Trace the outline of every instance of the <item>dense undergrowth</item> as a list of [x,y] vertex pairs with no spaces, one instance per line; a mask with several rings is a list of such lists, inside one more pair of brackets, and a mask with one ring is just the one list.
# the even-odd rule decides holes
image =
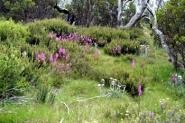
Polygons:
[[[145,27],[142,29],[137,28],[130,30],[124,30],[105,27],[92,27],[88,28],[74,27],[59,19],[51,19],[33,22],[24,25],[10,21],[0,21],[0,98],[1,102],[0,113],[0,122],[36,122],[40,123],[53,122],[95,122],[149,122],[171,122],[180,123],[185,121],[184,79],[185,75],[183,71],[175,75],[176,72],[167,60],[167,57],[163,49],[157,48],[153,45],[154,41],[150,31]],[[114,89],[110,89],[110,78],[114,78],[122,85],[126,85],[125,92]],[[95,97],[107,93],[111,94],[107,97],[98,98],[87,100],[85,99]],[[138,84],[140,83],[142,87],[142,96],[138,96]],[[103,78],[105,87],[99,89],[98,85]]]

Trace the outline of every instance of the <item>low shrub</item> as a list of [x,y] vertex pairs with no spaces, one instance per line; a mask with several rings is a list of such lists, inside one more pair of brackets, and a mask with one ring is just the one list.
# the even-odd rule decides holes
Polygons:
[[7,56],[7,54],[2,54],[1,52],[0,57],[0,89],[0,98],[8,98],[12,96],[17,96],[22,94],[22,90],[21,89],[25,87],[26,83],[24,82],[24,78],[21,77],[22,67],[21,60],[13,54],[11,56]]
[[116,56],[120,56],[122,54],[138,54],[139,52],[139,43],[136,41],[127,41],[127,40],[125,41],[120,39],[118,40],[113,40],[109,45],[108,43],[106,47],[105,48],[105,52],[110,55]]
[[94,41],[91,37],[79,35],[75,33],[61,34],[60,35],[52,32],[50,33],[49,34],[51,38],[52,39],[56,40],[58,42],[65,42],[66,41],[77,42],[82,45],[93,45],[94,43]]
[[64,41],[66,42],[59,42],[57,46],[55,47],[58,49],[60,47],[67,49],[68,53],[69,52],[71,60],[73,59],[80,54],[82,54],[84,49],[86,48],[82,46],[81,46],[76,42]]
[[134,28],[130,30],[129,29],[130,39],[131,40],[135,40],[142,37],[144,35],[142,30],[138,28]]
[[43,30],[41,29],[46,29],[44,30],[48,32],[52,32],[52,31],[56,33],[65,34],[69,33],[74,31],[74,28],[66,22],[64,20],[57,18],[53,19],[46,19],[30,23],[28,23],[28,27],[31,33],[32,34],[36,34],[34,33],[39,32],[39,33]]
[[88,60],[85,56],[81,55],[77,56],[75,56],[77,57],[73,59],[71,63],[72,65],[72,69],[75,76],[73,76],[79,78],[83,77],[87,77],[89,72],[93,69],[92,68]]
[[5,21],[0,21],[0,42],[12,42],[10,43],[15,42],[15,43],[18,42],[25,41],[27,37],[29,34],[26,27],[21,24],[17,23],[14,22],[10,20],[11,21],[7,21],[3,20]]
[[128,32],[126,31],[128,30],[114,29],[107,27],[91,27],[89,28],[79,28],[77,31],[78,33],[92,37],[99,47],[103,47],[108,43],[109,43],[114,39],[129,39],[130,37]]
[[54,32],[58,34],[66,34],[72,32],[73,32],[74,28],[66,22],[63,20],[58,18],[56,19],[47,19],[43,20],[30,23],[28,23],[28,26],[27,24],[29,30],[31,34],[30,33],[30,38],[28,39],[28,43],[33,44],[45,44],[45,45],[49,44],[49,40],[50,41],[48,37],[48,33],[50,32]]

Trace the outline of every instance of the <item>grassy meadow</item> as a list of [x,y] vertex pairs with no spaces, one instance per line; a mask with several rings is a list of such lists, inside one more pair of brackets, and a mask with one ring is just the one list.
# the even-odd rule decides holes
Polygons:
[[[0,101],[0,123],[185,123],[185,89],[184,85],[180,86],[172,81],[173,74],[181,74],[185,79],[185,71],[176,71],[168,60],[165,50],[160,47],[149,29],[145,26],[129,30],[125,30],[107,27],[91,27],[87,28],[81,27],[74,27],[59,19],[48,19],[25,24],[2,20],[0,22]],[[112,84],[111,78],[115,79],[116,84],[116,88],[111,88]],[[117,87],[117,85],[126,85],[125,90]],[[143,50],[140,46],[148,46]],[[139,90],[139,86],[143,87]],[[138,91],[141,91],[140,96]]]

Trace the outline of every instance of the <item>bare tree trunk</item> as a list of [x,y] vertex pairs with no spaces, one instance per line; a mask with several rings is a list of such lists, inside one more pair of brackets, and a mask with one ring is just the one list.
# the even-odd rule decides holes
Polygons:
[[92,14],[92,12],[94,8],[94,4],[93,0],[87,0],[87,9],[88,9],[86,13],[87,13],[86,24],[87,28],[88,27],[92,24],[92,21],[94,17]]
[[118,0],[118,14],[117,18],[118,24],[119,26],[123,26],[123,23],[122,19],[123,15],[123,8],[125,8],[128,2],[131,2],[133,0]]
[[128,23],[128,24],[125,25],[124,28],[131,28],[131,27],[135,26],[136,23],[142,19],[142,16],[147,7],[147,3],[146,0],[136,0],[135,3],[136,10],[135,14],[130,20]]
[[122,9],[123,7],[123,0],[118,0],[118,18],[117,16],[118,25],[120,25],[122,20],[121,19],[121,15],[123,11]]

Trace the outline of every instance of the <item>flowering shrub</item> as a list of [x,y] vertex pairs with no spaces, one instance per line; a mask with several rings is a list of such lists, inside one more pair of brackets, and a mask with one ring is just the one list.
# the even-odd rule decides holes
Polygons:
[[114,56],[118,56],[122,54],[122,42],[117,40],[115,40],[113,41],[105,47],[105,51],[106,53]]
[[39,53],[37,53],[36,56],[36,60],[40,63],[42,64],[46,62],[46,54],[43,52]]
[[121,55],[121,51],[122,47],[118,45],[119,46],[117,46],[112,49],[111,50],[112,54],[115,55]]
[[85,35],[87,35],[94,38],[95,40],[95,41],[99,47],[103,47],[107,44],[116,39],[123,39],[125,40],[130,39],[129,31],[127,30],[119,29],[115,28],[105,27],[97,26],[99,27],[93,26],[95,27],[85,28],[80,28],[78,31],[78,33]]
[[143,92],[142,91],[142,86],[141,82],[139,82],[138,89],[138,96],[142,96]]
[[36,54],[36,58],[35,58],[38,63],[42,64],[46,63],[47,59],[49,62],[50,63],[55,63],[59,60],[67,61],[69,58],[69,53],[65,50],[67,49],[61,48],[60,48],[53,54],[51,53],[49,57],[50,58],[47,58],[46,53],[42,52]]
[[77,42],[83,45],[93,45],[94,41],[95,40],[91,38],[91,37],[79,35],[75,33],[62,34],[58,34],[52,32],[48,34],[50,35],[48,36],[52,39],[55,39],[57,41],[70,41]]
[[138,85],[136,84],[137,82],[136,80],[130,79],[134,77],[129,77],[129,74],[125,72],[123,72],[119,75],[113,75],[114,78],[110,77],[106,76],[108,77],[103,77],[103,83],[101,80],[100,84],[103,84],[104,87],[109,88],[110,86],[110,89],[115,90],[121,90],[121,91],[123,90],[132,95],[133,96],[142,96],[144,92],[144,88],[145,88],[144,84],[140,81]]
[[175,73],[177,74],[173,74],[171,77],[171,81],[170,79],[169,84],[170,86],[172,91],[178,95],[180,97],[184,98],[185,96],[185,78],[183,74],[184,73],[179,74]]
[[66,34],[70,32],[73,32],[74,28],[66,22],[60,19],[43,19],[45,20],[41,20],[33,22],[27,24],[28,26],[28,30],[31,34],[30,33],[30,38],[29,43],[36,42],[38,42],[33,44],[42,44],[47,45],[49,41],[48,36],[47,36],[49,32],[55,32],[59,33]]
[[115,40],[113,40],[109,45],[108,43],[105,49],[106,53],[107,53],[114,56],[118,56],[122,54],[137,54],[139,51],[139,46],[137,42],[133,41],[116,40]]

